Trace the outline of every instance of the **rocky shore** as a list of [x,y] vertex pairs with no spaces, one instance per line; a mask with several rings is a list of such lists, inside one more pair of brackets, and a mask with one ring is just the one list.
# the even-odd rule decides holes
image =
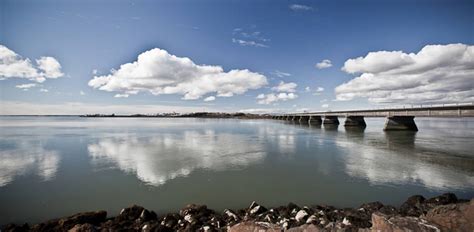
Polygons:
[[177,212],[159,215],[140,206],[133,206],[123,209],[116,217],[107,217],[107,212],[101,211],[80,213],[67,217],[56,219],[33,225],[26,224],[22,225],[9,224],[1,227],[1,231],[118,231],[232,231],[236,232],[265,231],[406,231],[474,231],[474,200],[466,200],[458,199],[453,193],[447,193],[442,195],[428,199],[418,195],[410,197],[398,208],[377,202],[366,203],[357,208],[339,208],[325,205],[301,206],[291,203],[287,205],[274,208],[267,208],[253,201],[248,208],[237,210],[226,209],[222,212],[217,212],[202,205],[189,205]]

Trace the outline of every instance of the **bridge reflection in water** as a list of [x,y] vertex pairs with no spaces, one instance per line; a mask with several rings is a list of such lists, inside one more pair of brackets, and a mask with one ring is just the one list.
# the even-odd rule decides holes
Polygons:
[[419,131],[414,120],[415,117],[474,117],[474,106],[472,103],[469,105],[462,105],[436,106],[412,108],[401,108],[383,109],[361,110],[337,111],[301,113],[274,115],[271,117],[274,119],[296,122],[303,124],[318,125],[324,125],[325,128],[330,129],[336,128],[340,124],[338,117],[345,117],[344,127],[349,128],[366,128],[364,117],[386,117],[385,124],[383,130],[388,131]]

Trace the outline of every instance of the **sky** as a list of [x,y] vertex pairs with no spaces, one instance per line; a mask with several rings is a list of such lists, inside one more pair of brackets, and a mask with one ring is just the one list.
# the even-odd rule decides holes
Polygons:
[[150,1],[146,0],[104,1],[0,0],[0,114],[27,114],[144,113],[214,111],[237,112],[290,112],[377,108],[410,105],[474,102],[474,1],[364,1],[254,0]]

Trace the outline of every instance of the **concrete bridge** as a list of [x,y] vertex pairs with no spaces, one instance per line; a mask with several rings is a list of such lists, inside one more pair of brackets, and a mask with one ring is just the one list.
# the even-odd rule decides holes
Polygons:
[[318,125],[339,125],[339,117],[345,117],[344,127],[366,127],[364,117],[386,117],[386,120],[384,130],[406,130],[417,131],[418,129],[414,120],[415,117],[474,117],[474,104],[468,105],[446,105],[423,107],[381,109],[361,110],[337,111],[315,112],[296,113],[275,115],[271,118],[281,120],[296,121],[300,123],[304,123]]

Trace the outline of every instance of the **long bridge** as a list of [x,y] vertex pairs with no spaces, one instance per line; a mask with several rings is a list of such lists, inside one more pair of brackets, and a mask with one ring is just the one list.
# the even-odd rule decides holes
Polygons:
[[273,115],[271,118],[281,120],[296,121],[300,123],[304,123],[318,125],[339,125],[339,117],[345,117],[344,127],[366,127],[364,117],[386,117],[384,128],[384,130],[406,130],[417,131],[418,129],[414,120],[415,117],[474,117],[474,106],[472,103],[469,105],[440,105],[436,106],[420,107],[380,109],[360,110],[338,111],[312,112],[296,113]]

